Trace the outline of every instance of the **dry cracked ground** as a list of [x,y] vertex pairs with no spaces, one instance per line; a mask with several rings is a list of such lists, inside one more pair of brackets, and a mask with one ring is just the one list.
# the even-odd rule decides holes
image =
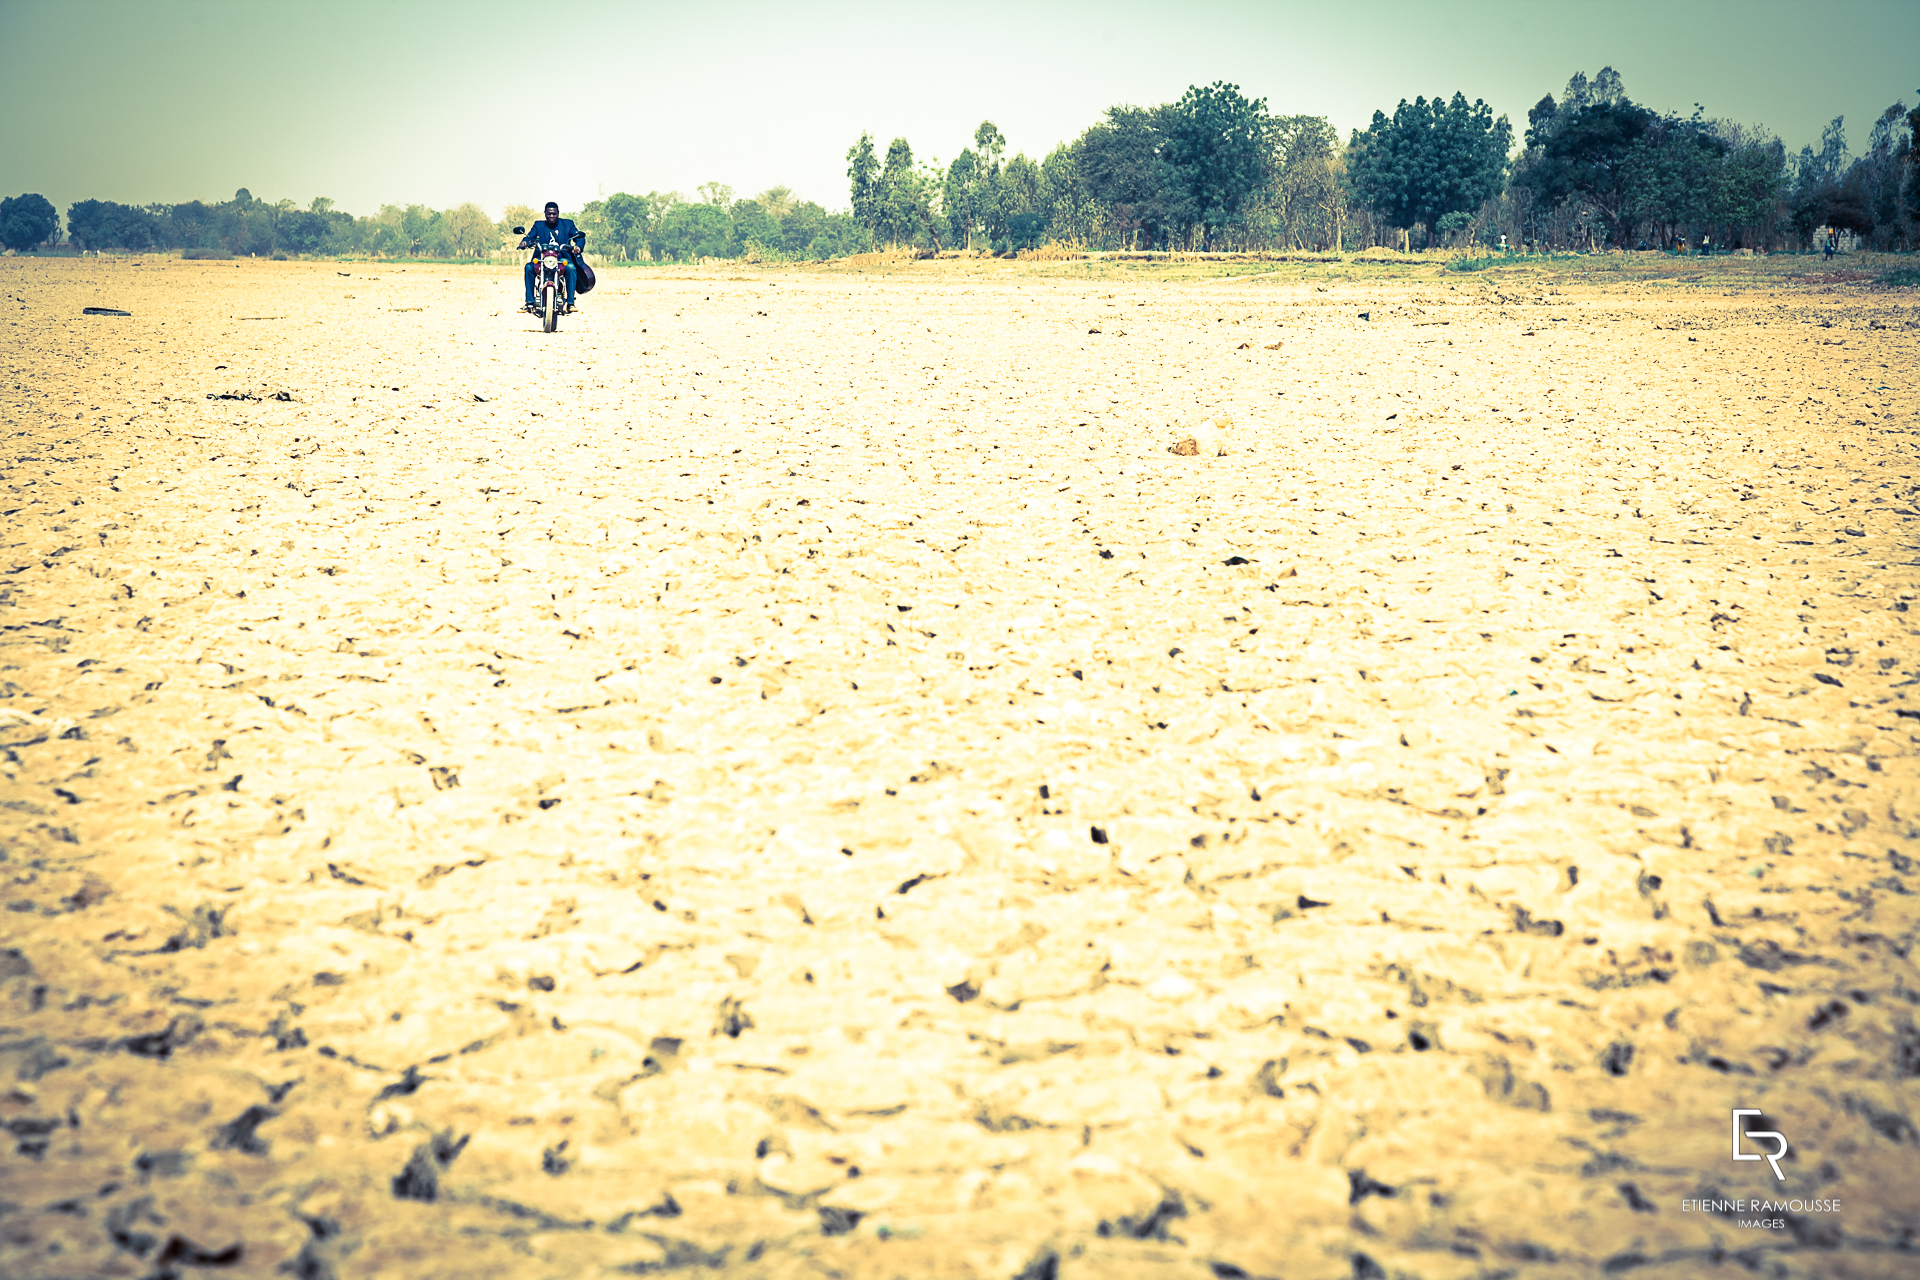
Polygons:
[[[1777,274],[1726,287],[1517,273],[1325,283],[1304,272],[1208,282],[1036,267],[759,272],[615,270],[552,337],[520,314],[512,268],[147,261],[0,263],[6,332],[0,570],[0,1124],[0,1271],[10,1277],[1055,1277],[1910,1276],[1920,1272],[1920,978],[1914,968],[1920,847],[1914,294]],[[1179,425],[1221,411],[1236,419],[1226,456],[1171,456]],[[1733,1109],[1789,1145],[1780,1167],[1732,1158]]]

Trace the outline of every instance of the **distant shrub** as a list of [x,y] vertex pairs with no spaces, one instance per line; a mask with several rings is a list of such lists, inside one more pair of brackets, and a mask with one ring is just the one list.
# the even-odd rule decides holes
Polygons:
[[1444,264],[1446,270],[1461,272],[1471,272],[1483,270],[1511,261],[1506,258],[1498,256],[1455,259]]
[[233,257],[231,253],[216,249],[196,248],[191,248],[183,251],[182,258],[186,260],[229,260]]

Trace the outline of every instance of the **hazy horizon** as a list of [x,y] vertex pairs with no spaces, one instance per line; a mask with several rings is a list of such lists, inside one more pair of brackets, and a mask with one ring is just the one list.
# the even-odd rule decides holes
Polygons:
[[1229,80],[1279,114],[1325,115],[1344,137],[1405,96],[1482,97],[1523,134],[1527,108],[1578,72],[1614,66],[1635,102],[1685,115],[1694,109],[1775,131],[1795,153],[1839,114],[1856,153],[1880,111],[1920,88],[1920,5],[1884,0],[1849,7],[1846,22],[1810,21],[1806,5],[1778,3],[1680,7],[1628,0],[1603,12],[1569,6],[1372,4],[1364,20],[1348,21],[1319,4],[1217,2],[1167,9],[1138,3],[977,6],[961,18],[871,4],[671,6],[577,3],[564,10],[571,71],[553,108],[532,88],[539,59],[524,5],[343,0],[323,6],[219,0],[0,0],[0,102],[17,127],[0,136],[0,194],[42,193],[61,211],[88,197],[135,204],[226,199],[240,186],[267,200],[328,198],[357,215],[391,204],[507,206],[557,199],[571,211],[601,194],[695,189],[716,180],[743,196],[780,184],[831,209],[846,205],[845,150],[862,132],[909,139],[919,160],[951,161],[983,118],[995,120],[1013,151],[1037,158],[1086,129],[1111,105],[1172,102],[1191,84]]

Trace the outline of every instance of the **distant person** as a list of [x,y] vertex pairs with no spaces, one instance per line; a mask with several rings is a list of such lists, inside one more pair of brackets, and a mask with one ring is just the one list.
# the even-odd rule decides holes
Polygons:
[[1824,259],[1830,261],[1834,256],[1836,249],[1836,236],[1830,231],[1824,243]]
[[[541,248],[552,245],[558,248],[564,262],[567,285],[565,303],[568,310],[573,309],[578,274],[575,259],[576,249],[575,240],[582,237],[572,220],[560,218],[558,203],[550,201],[544,206],[544,221],[534,224],[518,244],[518,249]],[[531,313],[539,312],[533,294],[536,262],[530,259],[524,267],[525,299],[524,309]]]

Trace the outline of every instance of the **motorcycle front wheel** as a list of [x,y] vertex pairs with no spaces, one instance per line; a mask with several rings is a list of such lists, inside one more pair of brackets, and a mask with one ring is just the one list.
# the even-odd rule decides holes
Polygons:
[[557,299],[557,291],[554,286],[550,285],[544,289],[543,332],[551,333],[556,331],[558,318]]

